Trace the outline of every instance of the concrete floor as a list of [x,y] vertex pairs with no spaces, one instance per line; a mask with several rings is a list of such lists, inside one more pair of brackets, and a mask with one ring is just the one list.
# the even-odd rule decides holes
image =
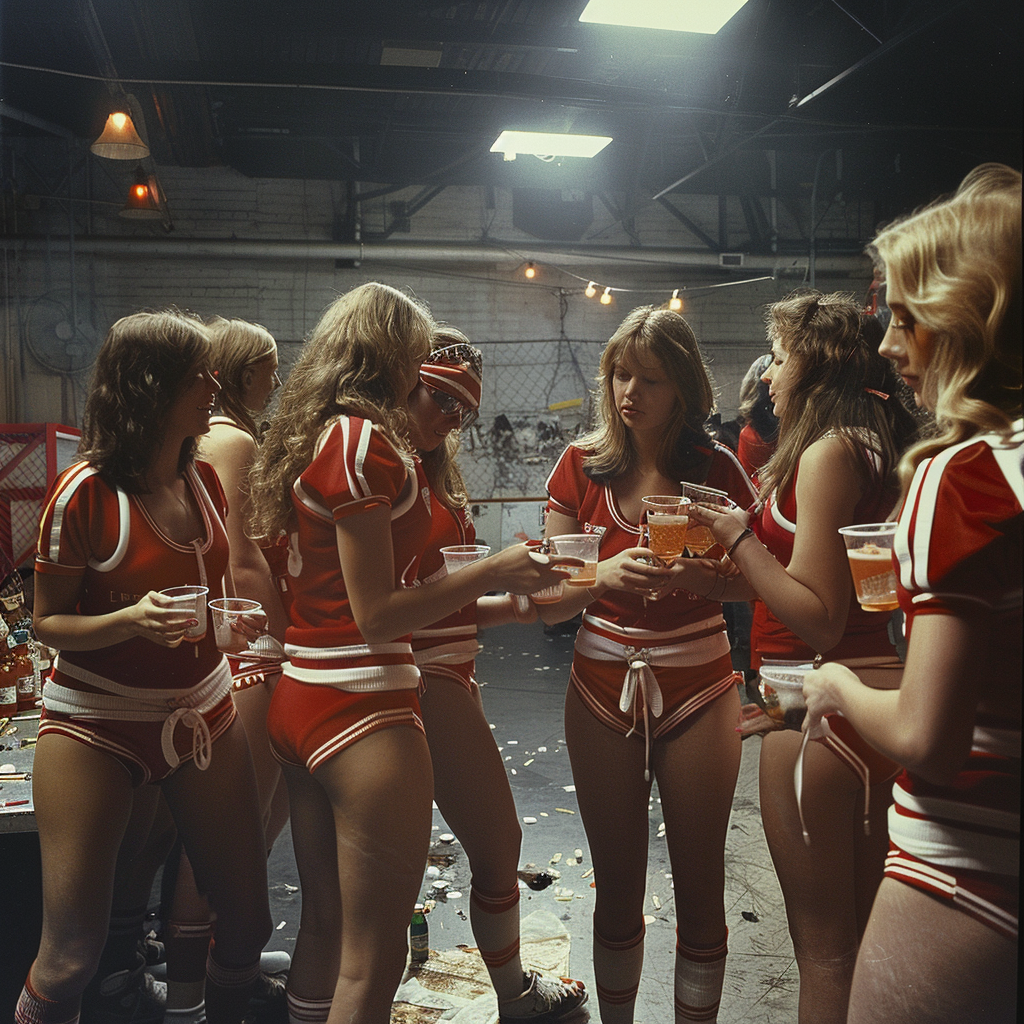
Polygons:
[[[572,782],[562,729],[562,707],[573,643],[572,633],[547,634],[537,627],[501,627],[486,632],[477,665],[487,715],[507,765],[520,817],[537,818],[536,824],[525,824],[521,862],[546,868],[557,853],[562,878],[542,892],[522,888],[521,914],[524,918],[535,910],[548,910],[563,922],[571,937],[570,971],[591,989],[593,1020],[598,1021],[591,955],[592,878],[583,876],[589,865],[586,837],[578,814]],[[797,976],[781,895],[761,828],[757,782],[758,738],[745,740],[727,846],[726,914],[730,935],[730,950],[719,1024],[794,1024],[797,1017]],[[661,820],[656,786],[650,809],[650,853],[645,912],[648,918],[644,971],[635,1013],[636,1024],[672,1024],[675,931],[674,900],[666,843],[658,834]],[[468,921],[469,869],[458,845],[443,847],[457,858],[441,875],[465,895],[437,904],[429,916],[430,944],[435,951],[475,944]],[[277,929],[268,948],[292,950],[301,906],[288,832],[275,847],[270,863],[271,903]],[[434,809],[434,838],[450,829]],[[577,848],[584,852],[581,865],[564,864]],[[424,878],[424,894],[428,896],[432,879]]]

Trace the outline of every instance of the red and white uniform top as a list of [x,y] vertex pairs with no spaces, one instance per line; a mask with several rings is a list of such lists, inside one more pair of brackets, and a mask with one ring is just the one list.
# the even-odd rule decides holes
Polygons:
[[952,784],[937,787],[904,770],[894,785],[895,803],[890,812],[890,838],[899,849],[931,864],[1016,876],[1019,869],[1020,768],[1021,746],[1020,693],[1022,670],[1022,534],[1024,495],[1024,421],[1017,420],[1009,437],[992,434],[977,436],[925,460],[918,466],[901,513],[895,543],[898,566],[898,592],[909,641],[918,616],[967,613],[983,624],[987,634],[972,653],[971,671],[1007,692],[1006,713],[976,714],[971,755]]
[[420,682],[408,634],[387,643],[367,644],[353,617],[337,545],[336,522],[383,505],[390,508],[395,587],[414,587],[420,560],[430,534],[431,520],[429,488],[419,460],[398,451],[370,420],[343,415],[323,432],[309,467],[300,474],[293,487],[293,520],[290,527],[289,574],[293,598],[289,612],[291,624],[286,632],[286,675],[300,682],[328,685],[354,692],[416,688]]
[[[215,472],[209,464],[199,461],[185,470],[185,480],[200,510],[204,534],[190,545],[177,544],[162,533],[137,495],[130,495],[106,482],[94,467],[82,461],[61,472],[51,488],[40,520],[35,570],[42,574],[83,578],[77,612],[83,615],[102,615],[136,604],[147,592],[187,585],[208,586],[210,599],[222,596],[222,580],[228,561],[228,541],[223,522],[228,506]],[[91,651],[62,651],[55,667],[54,681],[69,689],[106,689],[105,682],[137,690],[191,689],[204,680],[224,661],[216,647],[212,628],[199,640],[167,649],[140,636]]]
[[[442,620],[426,628],[412,633],[412,644],[417,664],[422,667],[471,663],[478,652],[476,603],[475,601]],[[429,583],[446,576],[445,562],[439,548],[454,545],[474,544],[476,539],[472,516],[467,508],[451,509],[433,493],[431,499],[432,520],[430,536],[419,566],[419,579],[421,583]]]
[[[814,650],[777,618],[762,600],[755,601],[751,639],[752,668],[759,668],[762,658],[811,661],[819,654],[829,654],[829,660],[892,655],[894,650],[888,635],[889,615],[862,610],[854,595],[852,577],[848,578],[851,595],[846,629],[838,644],[827,652]],[[782,496],[775,491],[767,498],[761,516],[753,525],[756,535],[784,567],[792,560],[797,522],[796,482],[800,467]],[[897,495],[877,482],[864,493],[854,510],[850,525],[884,522],[891,512]],[[864,454],[877,468],[877,456],[865,449]]]
[[[700,654],[700,663],[710,662],[729,649],[720,603],[706,600],[687,591],[679,590],[645,605],[642,595],[607,589],[584,613],[583,628],[621,643],[645,647],[655,647],[685,643],[700,644],[700,650],[692,648],[693,657]],[[571,444],[562,454],[547,480],[548,509],[576,519],[582,532],[600,534],[599,559],[603,560],[626,549],[641,545],[641,526],[625,518],[619,509],[610,484],[592,481],[583,470],[585,451]],[[724,446],[714,443],[710,470],[703,484],[724,491],[741,507],[749,506],[752,496],[751,485],[735,455]]]

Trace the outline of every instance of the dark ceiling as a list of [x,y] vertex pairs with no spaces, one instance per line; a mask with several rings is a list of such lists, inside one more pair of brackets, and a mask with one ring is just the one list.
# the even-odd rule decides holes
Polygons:
[[[847,195],[874,199],[884,216],[951,186],[968,167],[991,158],[1021,166],[1021,4],[1016,0],[752,0],[715,36],[579,24],[585,0],[481,0],[473,3],[385,0],[1,0],[0,135],[41,135],[56,126],[85,141],[97,136],[116,96],[129,91],[140,103],[156,165],[228,165],[249,176],[326,179],[359,184],[365,192],[419,185],[424,201],[445,185],[469,184],[592,192],[622,211],[659,195],[671,205],[687,192],[757,198],[805,193],[823,155],[839,149],[842,160],[826,164]],[[608,134],[615,139],[596,159],[544,161],[526,155],[508,163],[488,149],[501,128]],[[435,67],[384,63],[394,51]]]

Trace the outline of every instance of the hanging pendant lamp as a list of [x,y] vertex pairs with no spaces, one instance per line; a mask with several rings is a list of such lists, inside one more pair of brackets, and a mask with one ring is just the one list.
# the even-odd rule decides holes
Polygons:
[[130,114],[124,111],[115,111],[109,115],[102,133],[90,147],[91,152],[98,156],[110,159],[129,160],[143,159],[149,156],[149,148],[137,132]]

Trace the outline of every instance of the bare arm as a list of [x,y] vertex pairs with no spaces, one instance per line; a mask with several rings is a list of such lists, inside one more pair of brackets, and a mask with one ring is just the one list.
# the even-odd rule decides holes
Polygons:
[[[742,539],[733,551],[732,560],[757,594],[779,620],[816,651],[827,652],[839,642],[845,630],[853,589],[844,543],[837,530],[850,523],[861,494],[861,479],[840,439],[832,437],[817,441],[802,454],[796,492],[798,519],[792,559],[786,568],[755,538]],[[741,520],[735,515],[696,510],[696,515],[711,526],[716,538],[729,550],[742,533]],[[737,600],[739,584],[727,585],[720,599]]]
[[203,457],[214,466],[228,501],[226,524],[230,549],[227,589],[231,596],[245,597],[259,602],[267,614],[270,633],[283,642],[288,621],[280,596],[265,559],[257,543],[247,535],[245,526],[248,515],[248,473],[256,452],[256,443],[246,432],[224,425],[214,425],[210,435],[203,439]]
[[103,615],[81,615],[76,611],[83,584],[82,577],[36,572],[34,582],[34,603],[33,628],[40,641],[59,650],[87,651],[101,649],[140,636],[162,646],[175,647],[180,643],[189,624],[196,623],[189,614],[163,604],[167,600],[155,592],[150,592],[135,604]]
[[363,637],[370,643],[386,642],[439,621],[492,590],[505,590],[511,593],[530,593],[555,583],[565,575],[555,568],[542,566],[530,558],[525,545],[516,545],[467,566],[456,573],[430,584],[407,589],[394,587],[394,566],[390,527],[390,507],[381,506],[343,518],[336,525],[339,556],[355,621]]
[[969,614],[956,615],[936,614],[920,615],[915,619],[901,685],[898,690],[876,690],[863,685],[856,674],[844,666],[832,662],[805,676],[804,691],[808,706],[807,722],[817,722],[823,714],[840,711],[868,743],[895,761],[930,782],[943,785],[953,779],[962,766],[971,748],[975,715],[979,701],[977,660],[979,648],[991,639]]

